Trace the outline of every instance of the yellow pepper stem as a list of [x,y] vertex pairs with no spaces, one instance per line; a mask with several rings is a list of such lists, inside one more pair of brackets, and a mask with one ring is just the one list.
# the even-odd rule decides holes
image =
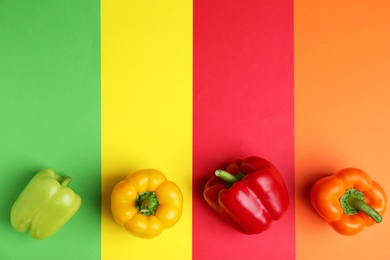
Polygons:
[[156,212],[159,205],[159,202],[155,193],[156,192],[151,192],[147,191],[145,192],[139,193],[136,200],[136,205],[135,205],[139,213],[148,216],[152,215]]

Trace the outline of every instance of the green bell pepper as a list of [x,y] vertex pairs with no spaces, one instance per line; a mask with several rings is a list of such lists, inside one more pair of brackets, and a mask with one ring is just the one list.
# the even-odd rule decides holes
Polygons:
[[14,229],[19,232],[24,232],[28,231],[31,236],[39,240],[44,239],[49,237],[59,230],[78,210],[81,204],[81,198],[71,189],[67,185],[71,180],[70,176],[63,178],[50,169],[43,169],[34,176],[18,197],[13,206],[10,214],[11,224]]

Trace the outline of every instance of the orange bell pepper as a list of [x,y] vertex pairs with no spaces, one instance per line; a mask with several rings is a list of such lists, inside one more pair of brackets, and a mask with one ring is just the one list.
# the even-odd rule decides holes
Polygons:
[[330,225],[334,230],[343,235],[350,236],[360,233],[366,226],[371,226],[382,221],[382,216],[385,212],[386,206],[386,195],[382,187],[368,176],[364,171],[353,168],[347,168],[340,171],[334,175],[325,177],[317,181],[312,188],[311,193],[311,201],[318,214],[322,216]]

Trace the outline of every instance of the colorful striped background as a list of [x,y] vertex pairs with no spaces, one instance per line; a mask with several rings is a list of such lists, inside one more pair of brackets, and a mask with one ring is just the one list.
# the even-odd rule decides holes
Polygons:
[[[383,223],[369,228],[354,237],[344,237],[333,231],[315,212],[309,203],[310,186],[321,177],[348,166],[362,168],[390,192],[390,139],[388,135],[390,128],[390,2],[386,0],[337,1],[279,0],[270,1],[196,0],[139,1],[93,0],[56,2],[45,0],[20,1],[2,0],[0,6],[0,260],[50,259],[249,259],[389,259],[390,252],[385,238],[390,234],[390,223],[385,216]],[[256,154],[271,161],[280,169],[286,182],[292,204],[283,219],[274,223],[271,229],[259,235],[245,236],[229,227],[210,210],[202,198],[202,187],[215,169],[222,167],[232,160]],[[184,195],[183,217],[177,225],[151,241],[132,237],[112,219],[110,211],[110,193],[116,183],[130,173],[140,168],[158,168],[181,187]],[[62,174],[73,176],[71,186],[83,199],[81,209],[64,228],[47,240],[37,241],[12,229],[9,220],[9,213],[14,201],[32,176],[42,167],[50,167]]]

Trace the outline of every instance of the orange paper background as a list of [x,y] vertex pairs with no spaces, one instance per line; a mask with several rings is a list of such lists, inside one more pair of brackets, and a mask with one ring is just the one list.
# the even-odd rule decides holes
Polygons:
[[295,26],[294,30],[295,42],[295,134],[296,178],[296,227],[297,259],[389,259],[390,255],[386,238],[390,231],[390,222],[387,215],[381,224],[366,228],[363,232],[353,237],[342,236],[335,232],[316,214],[309,201],[310,186],[319,178],[325,175],[334,173],[344,167],[355,167],[363,169],[386,190],[390,191],[390,137],[390,108],[389,104],[390,90],[389,64],[390,58],[390,1],[336,1],[316,1],[296,0],[295,5]]

